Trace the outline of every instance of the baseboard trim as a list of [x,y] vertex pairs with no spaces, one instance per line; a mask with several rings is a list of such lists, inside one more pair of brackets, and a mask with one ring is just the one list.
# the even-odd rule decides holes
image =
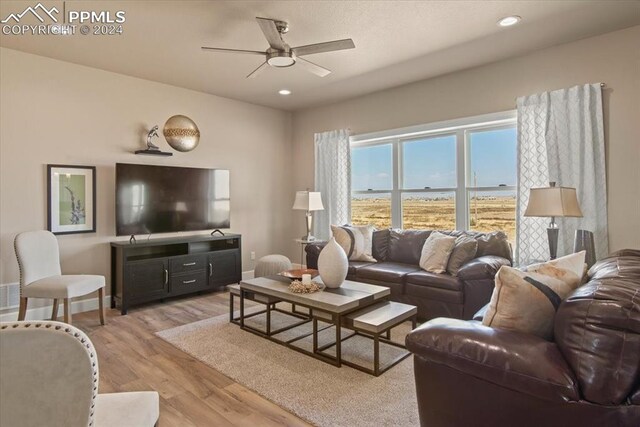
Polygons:
[[[50,300],[50,305],[28,309],[26,315],[25,320],[48,320],[51,316],[53,305],[52,300]],[[74,314],[88,311],[97,310],[99,306],[97,297],[95,298],[73,301],[71,302],[71,313]],[[18,316],[18,310],[16,309],[0,315],[0,322],[9,322],[16,321]],[[104,302],[106,308],[110,307],[111,296],[106,296]],[[60,300],[59,317],[62,317],[63,309],[63,302]]]

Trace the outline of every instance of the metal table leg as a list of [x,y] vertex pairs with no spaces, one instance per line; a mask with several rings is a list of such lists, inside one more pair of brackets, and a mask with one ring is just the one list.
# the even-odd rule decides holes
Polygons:
[[341,334],[341,317],[339,314],[335,316],[336,338],[336,365],[337,367],[341,367],[341,341],[342,343]]
[[269,336],[271,335],[271,312],[272,306],[271,304],[267,304],[266,313],[266,335]]
[[245,292],[241,287],[240,292],[240,324],[241,328],[244,328],[245,324],[244,323],[244,306]]
[[318,349],[318,330],[317,332],[318,323],[317,319],[314,317],[312,322],[313,322],[312,330],[313,332],[313,353],[316,353]]

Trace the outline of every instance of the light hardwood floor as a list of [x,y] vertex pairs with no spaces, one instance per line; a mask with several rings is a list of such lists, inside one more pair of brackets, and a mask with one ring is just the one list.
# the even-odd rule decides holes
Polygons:
[[100,376],[99,391],[103,393],[124,391],[157,390],[160,395],[160,427],[174,426],[188,427],[197,426],[310,426],[306,422],[155,336],[154,332],[228,313],[229,292],[219,292],[170,300],[130,309],[126,316],[121,316],[117,310],[107,310],[107,326],[101,326],[96,311],[74,315],[73,324],[87,333],[97,349]]

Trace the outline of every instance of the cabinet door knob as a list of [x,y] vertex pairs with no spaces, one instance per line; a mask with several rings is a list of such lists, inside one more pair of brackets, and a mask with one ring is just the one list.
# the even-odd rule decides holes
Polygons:
[[183,266],[192,266],[196,265],[196,262],[192,262],[188,263],[183,263]]
[[192,280],[183,281],[183,284],[195,283],[197,281],[194,279]]
[[212,263],[209,263],[209,277],[211,277],[213,272],[213,270]]
[[166,269],[164,270],[165,278],[165,285],[168,284],[168,270]]

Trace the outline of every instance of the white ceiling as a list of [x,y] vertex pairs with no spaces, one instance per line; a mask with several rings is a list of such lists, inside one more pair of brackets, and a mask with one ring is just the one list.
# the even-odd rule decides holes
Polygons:
[[[327,103],[491,62],[549,46],[640,24],[640,1],[558,1],[113,1],[109,2],[67,1],[65,7],[77,10],[125,10],[126,18],[121,36],[74,35],[70,36],[0,36],[1,46],[106,70],[281,109],[294,110]],[[264,51],[268,46],[255,20],[257,16],[289,21],[290,31],[283,37],[288,44],[295,46],[346,38],[354,39],[356,49],[308,56],[306,58],[334,71],[328,77],[320,78],[294,66],[286,69],[268,69],[253,80],[244,78],[264,60],[259,56],[202,52],[201,45]],[[3,1],[0,5],[0,16],[5,17],[38,1]],[[511,14],[521,15],[524,20],[515,27],[501,28],[496,25],[498,19]],[[294,93],[286,97],[276,94],[283,87]],[[43,5],[62,7],[62,1],[45,1]]]

